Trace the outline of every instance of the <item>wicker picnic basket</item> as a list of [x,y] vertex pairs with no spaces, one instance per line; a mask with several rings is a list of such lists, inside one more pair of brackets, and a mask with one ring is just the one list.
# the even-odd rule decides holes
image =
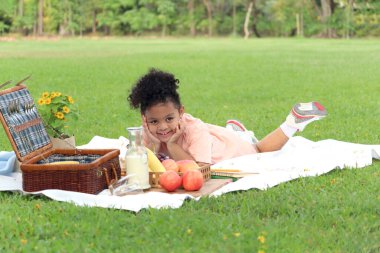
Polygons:
[[[159,179],[160,175],[164,173],[162,172],[149,172],[149,182],[152,188],[160,188]],[[210,165],[204,165],[197,169],[198,170],[202,173],[204,181],[208,181],[211,177],[211,172]],[[182,176],[182,173],[177,173],[181,176]]]
[[23,191],[32,192],[48,189],[57,189],[87,193],[92,194],[96,194],[107,188],[110,183],[120,178],[121,172],[119,160],[120,151],[116,149],[98,149],[94,150],[84,149],[53,149],[51,141],[47,133],[30,93],[24,85],[18,85],[0,92],[0,119],[18,159],[21,163],[21,167],[23,183]]

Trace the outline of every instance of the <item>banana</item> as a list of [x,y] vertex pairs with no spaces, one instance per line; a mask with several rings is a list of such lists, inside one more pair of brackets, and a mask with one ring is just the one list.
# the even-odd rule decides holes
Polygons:
[[50,163],[51,164],[59,165],[60,164],[79,164],[79,161],[59,161]]
[[152,172],[165,172],[166,170],[165,168],[157,157],[150,149],[146,148],[148,157],[148,163],[149,171]]

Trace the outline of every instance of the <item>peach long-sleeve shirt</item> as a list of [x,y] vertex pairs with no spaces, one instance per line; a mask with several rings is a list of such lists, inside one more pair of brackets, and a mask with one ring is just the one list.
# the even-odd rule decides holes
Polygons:
[[[185,113],[182,117],[185,127],[182,136],[178,139],[177,143],[198,162],[208,163],[212,164],[231,158],[248,154],[258,153],[257,152],[254,145],[242,139],[239,135],[232,131],[223,127],[205,123],[199,119],[195,118],[189,114]],[[143,132],[144,144],[149,146],[149,139]]]

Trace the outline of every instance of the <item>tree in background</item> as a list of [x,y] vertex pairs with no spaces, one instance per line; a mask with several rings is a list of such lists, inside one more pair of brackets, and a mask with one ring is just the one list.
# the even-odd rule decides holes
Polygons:
[[194,11],[195,8],[194,7],[195,1],[193,0],[189,0],[188,3],[188,9],[189,13],[188,16],[190,32],[190,35],[194,37],[196,34],[195,24]]
[[84,7],[82,11],[84,15],[88,12],[89,18],[86,19],[85,16],[82,17],[84,17],[83,22],[83,23],[86,28],[90,23],[92,35],[97,33],[98,19],[98,14],[102,12],[102,10],[104,7],[101,0],[82,0],[83,2]]
[[207,11],[208,25],[208,36],[210,36],[210,38],[213,34],[213,24],[212,9],[212,5],[211,0],[203,0],[203,2]]
[[38,0],[38,8],[37,25],[38,23],[37,33],[39,36],[43,35],[43,31],[44,17],[44,0]]
[[0,2],[0,34],[8,33],[10,30],[12,26],[12,14],[14,13],[14,9],[15,7],[12,0],[4,0]]
[[354,37],[374,36],[378,36],[380,29],[380,16],[379,12],[380,6],[380,2],[375,0],[371,0],[363,1],[365,0],[358,1],[351,0],[347,2],[346,21],[347,19],[347,31],[346,33],[347,37],[356,36]]
[[0,34],[16,33],[28,36],[58,35],[62,36],[87,35],[143,35],[166,36],[170,35],[191,36],[247,36],[254,35],[255,37],[278,36],[284,37],[293,36],[309,37],[313,36],[349,38],[353,37],[380,36],[380,0],[375,0],[0,0]]
[[24,16],[24,0],[19,0],[18,3],[17,10],[17,14],[15,14],[13,23],[14,21],[13,29],[17,31],[21,34],[25,34],[24,30],[25,26]]

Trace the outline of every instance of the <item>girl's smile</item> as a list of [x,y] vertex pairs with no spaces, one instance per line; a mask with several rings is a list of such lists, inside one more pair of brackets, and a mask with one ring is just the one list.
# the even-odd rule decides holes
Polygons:
[[165,103],[160,103],[156,105],[152,106],[145,111],[145,115],[147,125],[151,133],[161,141],[166,143],[175,133],[184,110],[182,106],[180,108],[176,108],[172,102],[167,102]]

